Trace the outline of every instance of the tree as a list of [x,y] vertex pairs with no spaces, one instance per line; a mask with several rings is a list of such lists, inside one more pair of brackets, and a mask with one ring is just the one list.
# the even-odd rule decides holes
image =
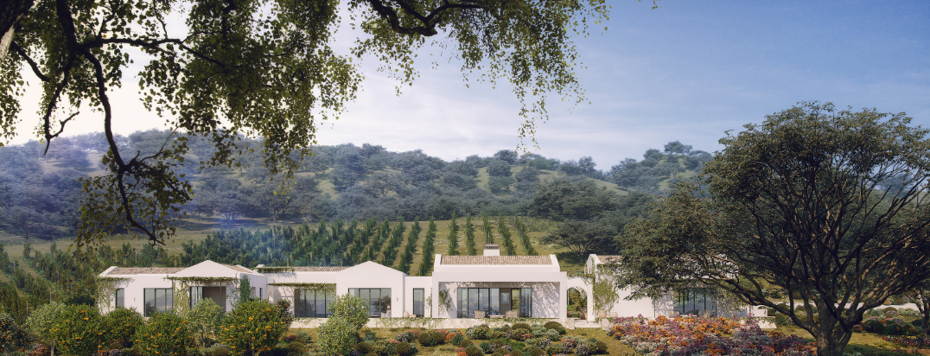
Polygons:
[[530,208],[529,214],[558,221],[571,220],[590,220],[598,217],[602,213],[607,211],[616,210],[619,205],[619,196],[615,193],[598,187],[591,181],[583,180],[574,182],[567,179],[553,179],[540,184]]
[[[66,0],[45,1],[15,0],[0,4],[0,31],[5,35],[0,52],[0,137],[13,138],[22,96],[28,89],[21,69],[27,66],[42,85],[39,106],[44,108],[38,124],[47,149],[78,114],[78,107],[85,104],[102,114],[108,150],[102,161],[109,174],[85,179],[84,215],[76,242],[79,247],[107,238],[118,224],[128,226],[147,236],[152,243],[161,243],[175,233],[179,206],[191,199],[192,188],[177,172],[188,149],[189,136],[173,134],[180,130],[211,141],[216,151],[201,166],[234,165],[241,132],[263,138],[261,149],[270,175],[282,172],[290,178],[299,167],[299,158],[308,158],[319,121],[342,114],[346,102],[354,98],[363,75],[350,57],[337,54],[330,46],[341,21],[336,9],[347,7],[353,24],[367,33],[351,50],[351,56],[361,58],[371,54],[403,86],[418,78],[413,59],[429,37],[447,36],[455,44],[452,56],[463,61],[462,73],[485,69],[481,78],[493,84],[505,77],[522,106],[518,114],[525,118],[518,131],[521,138],[534,138],[536,119],[546,119],[546,98],[550,91],[580,102],[585,99],[573,72],[577,55],[571,34],[588,35],[588,25],[607,17],[610,8],[601,0],[575,2],[487,1],[415,2],[392,0],[307,1],[209,0],[188,4],[177,1],[120,0],[101,3]],[[110,96],[122,84],[122,70],[143,57],[129,56],[137,50],[152,58],[138,76],[145,107],[168,118],[171,134],[153,154],[132,153],[120,148],[112,129],[114,121],[129,118],[111,107]],[[179,8],[186,18],[181,29],[167,19]]]
[[192,330],[199,334],[202,347],[206,347],[207,335],[215,333],[221,327],[223,320],[223,309],[210,298],[204,298],[197,302],[187,315],[187,318],[191,326]]
[[510,177],[512,173],[511,172],[511,165],[504,161],[498,159],[494,159],[489,162],[487,169],[489,176],[494,177]]
[[[634,288],[638,295],[659,294],[695,283],[719,288],[749,304],[767,306],[788,316],[793,323],[815,336],[818,355],[840,355],[851,337],[853,326],[862,322],[864,311],[882,305],[887,298],[907,292],[930,277],[930,227],[930,204],[924,199],[930,179],[930,142],[927,129],[909,127],[910,118],[902,114],[881,114],[872,109],[836,111],[833,105],[808,102],[768,116],[761,125],[748,124],[745,131],[720,139],[725,149],[705,165],[701,181],[679,183],[673,193],[651,210],[649,219],[632,222],[625,230],[619,283]],[[796,314],[793,297],[786,305],[769,300],[767,286],[775,286],[819,309],[819,313]],[[891,191],[880,183],[893,176],[905,176],[903,184]]]
[[518,158],[517,152],[512,150],[500,150],[492,156],[497,159],[505,162],[510,165],[515,164]]
[[904,294],[904,298],[909,302],[914,303],[921,315],[922,329],[925,336],[930,336],[930,310],[930,286],[928,282],[925,282]]
[[66,305],[56,302],[50,302],[33,311],[27,318],[24,326],[28,331],[34,335],[41,341],[50,344],[51,355],[54,356],[57,342],[53,329],[58,321],[60,316],[65,311]]
[[616,234],[616,230],[605,224],[595,221],[581,221],[571,220],[560,223],[556,230],[540,239],[540,242],[547,244],[554,244],[569,249],[577,254],[579,263],[584,263],[586,255],[592,251],[612,245],[613,238]]

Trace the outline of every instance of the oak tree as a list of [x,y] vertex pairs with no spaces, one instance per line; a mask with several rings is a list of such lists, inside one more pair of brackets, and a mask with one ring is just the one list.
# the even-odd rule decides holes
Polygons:
[[[101,114],[108,150],[102,161],[108,174],[83,179],[82,217],[76,242],[78,246],[93,244],[126,225],[145,235],[154,244],[173,236],[182,204],[192,199],[192,185],[177,169],[183,164],[232,166],[239,151],[251,149],[237,144],[242,135],[261,137],[264,163],[270,174],[292,175],[302,159],[308,157],[320,120],[337,117],[354,97],[362,77],[356,58],[373,57],[402,87],[419,77],[414,65],[419,49],[434,45],[461,62],[463,75],[478,71],[478,80],[491,83],[508,82],[521,106],[519,114],[525,119],[517,133],[534,141],[536,119],[546,120],[547,93],[555,93],[580,103],[584,96],[573,73],[577,57],[572,35],[587,35],[590,27],[607,17],[609,6],[602,0],[563,1],[419,0],[202,0],[187,2],[175,0],[11,0],[0,5],[0,33],[4,34],[0,52],[0,137],[9,140],[21,119],[20,104],[26,92],[41,91],[38,118],[29,117],[48,148],[80,114],[81,106]],[[113,129],[114,121],[134,120],[132,113],[115,111],[110,99],[125,79],[123,73],[133,61],[146,63],[138,75],[141,98],[147,109],[167,119],[167,126],[176,132],[153,152],[141,153],[120,149]],[[335,32],[345,20],[366,34],[356,40],[348,55],[334,51]],[[206,138],[215,149],[211,155],[186,162],[189,134]],[[26,76],[34,77],[41,85],[27,87]]]
[[[638,296],[663,294],[693,284],[709,285],[731,293],[747,304],[766,306],[788,316],[794,324],[811,333],[816,340],[818,355],[842,355],[854,327],[862,321],[864,311],[880,306],[889,297],[907,292],[930,277],[930,205],[926,199],[930,177],[930,141],[927,129],[908,126],[910,119],[903,114],[882,114],[873,109],[837,111],[832,104],[807,102],[769,116],[763,123],[746,125],[744,131],[719,140],[725,148],[705,166],[700,181],[680,183],[671,195],[655,206],[648,219],[639,220],[626,227],[622,243],[619,284],[634,288]],[[792,296],[786,305],[769,299],[772,285]],[[815,306],[819,313],[795,313],[797,299],[806,306]],[[893,177],[898,184],[886,184]]]

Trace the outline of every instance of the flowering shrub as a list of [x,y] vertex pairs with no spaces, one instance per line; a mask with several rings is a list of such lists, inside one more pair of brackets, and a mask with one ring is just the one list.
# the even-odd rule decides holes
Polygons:
[[769,355],[816,355],[815,347],[796,335],[786,336],[777,332],[764,332],[756,324],[742,326],[734,320],[723,318],[681,318],[669,319],[661,316],[652,321],[648,321],[644,318],[617,318],[612,329],[614,337],[630,345],[638,352],[659,356],[671,356],[701,354],[710,355],[739,354],[752,354],[763,353]]
[[144,325],[142,316],[134,309],[119,308],[109,312],[103,318],[110,332],[109,338],[121,345],[119,346],[127,347],[131,346],[133,338],[137,330]]
[[106,342],[110,335],[102,318],[96,308],[84,305],[70,305],[59,315],[59,319],[52,331],[53,339],[58,340],[58,347],[63,354],[78,355],[89,355],[94,354],[99,350],[106,350]]
[[9,314],[0,314],[0,352],[3,352],[4,354],[23,349],[28,345],[29,339],[26,330],[16,324],[13,318]]
[[282,335],[286,331],[284,323],[280,319],[277,309],[274,305],[264,300],[254,300],[239,303],[226,317],[219,333],[219,340],[231,347],[231,351],[235,354],[245,351],[251,351],[255,353],[272,349]]
[[898,345],[902,347],[915,348],[926,348],[930,347],[930,337],[923,335],[919,335],[915,337],[899,337],[885,336],[881,338],[885,341],[893,343]]
[[186,355],[189,346],[193,345],[194,339],[185,320],[173,313],[156,313],[150,317],[148,323],[139,327],[135,334],[135,342],[145,355],[175,355],[182,356]]

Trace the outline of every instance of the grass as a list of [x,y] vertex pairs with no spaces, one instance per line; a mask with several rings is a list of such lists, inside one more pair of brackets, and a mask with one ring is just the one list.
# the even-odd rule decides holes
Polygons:
[[[884,356],[901,355],[905,350],[883,340],[880,335],[872,333],[853,333],[851,338],[847,346],[844,351],[846,353],[860,353],[864,355]],[[813,336],[805,330],[793,325],[776,327],[776,331],[787,334],[794,334],[802,337],[807,341],[814,341]]]

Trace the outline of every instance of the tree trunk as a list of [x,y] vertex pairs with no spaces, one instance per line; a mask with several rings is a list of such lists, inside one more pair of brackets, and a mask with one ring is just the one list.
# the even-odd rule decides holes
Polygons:
[[0,33],[4,34],[0,43],[0,61],[5,59],[15,31],[15,26],[18,21],[27,14],[29,10],[34,4],[34,0],[4,0],[4,5],[0,6]]
[[840,321],[834,319],[828,315],[824,309],[819,309],[824,311],[820,315],[819,325],[812,325],[812,333],[815,339],[818,356],[841,356],[851,337],[851,332],[845,332],[839,324]]

